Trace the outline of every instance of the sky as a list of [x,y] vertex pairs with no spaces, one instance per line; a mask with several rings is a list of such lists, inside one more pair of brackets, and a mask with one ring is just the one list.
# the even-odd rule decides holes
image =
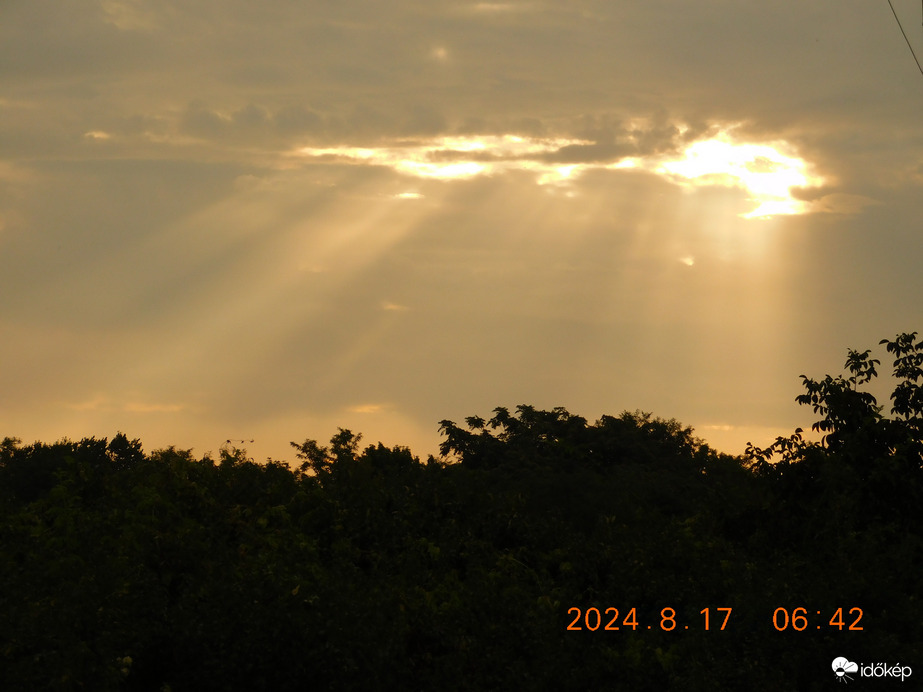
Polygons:
[[[888,370],[880,339],[923,329],[923,79],[887,1],[852,0],[751,3],[709,0],[511,2],[310,0],[4,0],[0,5],[0,434],[31,442],[125,433],[151,449],[174,445],[203,455],[234,439],[256,459],[295,460],[289,441],[328,440],[340,426],[363,434],[362,444],[406,445],[420,456],[437,452],[440,420],[489,415],[497,406],[563,407],[590,420],[638,409],[681,421],[718,450],[741,454],[748,441],[762,447],[815,419],[795,402],[803,375],[840,374],[848,348],[873,349]],[[912,47],[923,58],[920,3],[891,0]]]

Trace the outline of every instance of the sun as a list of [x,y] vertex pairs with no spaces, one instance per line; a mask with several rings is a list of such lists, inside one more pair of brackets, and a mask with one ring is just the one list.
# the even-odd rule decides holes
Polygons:
[[681,158],[661,162],[656,171],[681,184],[691,186],[719,185],[744,188],[758,207],[742,216],[746,218],[765,218],[777,215],[790,215],[807,213],[809,204],[792,196],[792,189],[819,186],[823,179],[811,173],[805,161],[789,152],[790,146],[780,142],[764,144],[737,143],[724,133],[712,139],[695,142],[685,149]]
[[336,146],[323,148],[303,147],[296,149],[295,155],[333,162],[389,167],[404,176],[445,181],[462,180],[514,171],[532,171],[539,186],[571,189],[585,171],[596,169],[623,170],[643,170],[665,178],[683,187],[719,186],[743,189],[756,208],[739,216],[748,219],[763,219],[781,215],[798,215],[812,211],[811,204],[793,196],[793,189],[819,186],[824,182],[787,142],[757,143],[737,140],[730,134],[735,129],[731,126],[712,138],[691,142],[678,156],[651,155],[619,158],[608,162],[553,160],[555,155],[591,142],[560,137],[536,138],[513,134],[448,136],[382,142],[373,147]]

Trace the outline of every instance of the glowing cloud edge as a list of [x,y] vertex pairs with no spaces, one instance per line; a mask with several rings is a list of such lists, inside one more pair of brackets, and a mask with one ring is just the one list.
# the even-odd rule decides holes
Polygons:
[[739,216],[748,219],[763,219],[776,216],[806,214],[820,209],[791,195],[792,188],[809,188],[824,185],[824,179],[811,171],[810,163],[792,153],[793,147],[781,140],[757,143],[737,140],[728,128],[709,138],[690,142],[680,154],[651,156],[626,156],[607,162],[554,163],[547,160],[549,154],[554,154],[569,146],[593,144],[586,140],[563,138],[536,138],[510,134],[436,137],[424,140],[396,141],[376,147],[333,146],[320,148],[302,147],[292,152],[295,157],[340,163],[389,167],[401,174],[419,179],[460,180],[518,170],[534,172],[537,185],[571,185],[585,172],[591,170],[640,170],[655,174],[683,187],[719,186],[744,189],[756,208]]

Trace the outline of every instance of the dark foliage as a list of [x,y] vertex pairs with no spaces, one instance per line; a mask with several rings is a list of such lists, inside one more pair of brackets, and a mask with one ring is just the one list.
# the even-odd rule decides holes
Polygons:
[[[259,465],[238,448],[223,449],[217,461],[172,448],[146,453],[127,436],[27,445],[6,437],[0,447],[0,690],[328,690],[435,689],[812,690],[832,687],[832,658],[914,664],[923,676],[923,620],[918,577],[923,567],[923,438],[923,342],[906,333],[886,343],[896,380],[890,417],[862,387],[878,374],[870,352],[849,351],[846,376],[805,381],[799,402],[813,407],[822,441],[808,442],[801,431],[738,458],[716,453],[679,423],[636,411],[590,422],[563,409],[497,408],[490,419],[471,416],[464,427],[442,420],[442,458],[422,462],[404,447],[360,446],[360,436],[341,429],[325,447],[312,440],[296,443],[297,469],[272,460]],[[785,607],[791,624],[777,632],[772,615]],[[796,630],[795,610],[805,608],[811,626]],[[850,631],[855,608],[862,608],[861,631]],[[619,631],[604,631],[617,607]],[[582,631],[568,631],[577,607]],[[734,608],[724,631],[720,608]]]

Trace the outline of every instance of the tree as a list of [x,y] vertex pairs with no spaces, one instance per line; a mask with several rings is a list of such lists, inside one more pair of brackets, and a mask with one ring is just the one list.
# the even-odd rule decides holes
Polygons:
[[455,456],[464,466],[472,469],[532,465],[552,465],[562,469],[587,468],[601,469],[623,463],[654,463],[665,460],[672,462],[681,459],[701,468],[716,454],[694,435],[692,429],[684,426],[674,419],[665,420],[643,411],[624,412],[617,417],[604,415],[594,424],[560,406],[548,411],[521,404],[512,415],[505,407],[494,408],[494,415],[488,421],[476,415],[466,418],[467,431],[448,419],[440,422],[440,430],[446,439],[439,445],[442,456]]
[[893,340],[880,341],[895,358],[892,364],[892,375],[897,381],[892,394],[891,416],[885,416],[873,393],[863,389],[877,374],[879,360],[871,357],[871,351],[849,350],[845,364],[846,374],[817,380],[800,375],[806,392],[796,397],[798,404],[811,406],[814,413],[822,416],[810,426],[813,431],[823,433],[819,442],[806,440],[800,427],[789,437],[779,437],[764,450],[748,443],[746,454],[751,468],[759,475],[780,481],[787,497],[809,503],[815,508],[838,506],[837,520],[866,522],[887,517],[904,523],[918,516],[923,487],[923,395],[919,381],[923,378],[923,344],[915,332],[900,334]]

